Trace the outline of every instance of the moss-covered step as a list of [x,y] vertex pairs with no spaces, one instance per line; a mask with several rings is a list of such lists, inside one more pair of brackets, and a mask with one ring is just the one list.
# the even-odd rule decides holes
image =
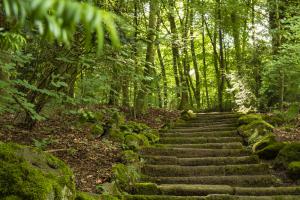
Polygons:
[[259,163],[259,160],[257,156],[254,156],[250,155],[252,156],[231,157],[214,157],[194,158],[178,158],[175,156],[142,156],[148,164],[170,164],[168,165],[174,164],[184,166],[199,166],[220,165],[225,165],[232,164],[230,165],[239,164],[255,164]]
[[297,186],[291,187],[234,187],[226,185],[202,185],[192,184],[194,185],[188,184],[164,184],[158,185],[151,183],[139,183],[141,184],[136,184],[135,188],[132,194],[155,195],[161,194],[162,195],[186,196],[205,196],[213,194],[222,194],[242,196],[267,196],[288,195],[300,195],[300,187],[295,187]]
[[187,132],[189,133],[183,132],[177,132],[161,133],[160,136],[163,137],[231,137],[238,136],[238,134],[236,130],[232,131],[223,131],[205,132]]
[[195,144],[212,143],[226,143],[239,142],[243,142],[243,140],[241,137],[237,136],[238,137],[165,137],[160,139],[160,144]]
[[230,126],[238,126],[238,124],[236,120],[232,120],[228,121],[222,121],[212,122],[214,121],[208,122],[210,121],[206,122],[188,122],[190,121],[184,122],[179,122],[174,125],[177,127],[197,127],[210,126],[214,125],[213,126],[225,125]]
[[175,156],[178,158],[186,158],[205,157],[212,157],[239,156],[244,156],[249,155],[249,151],[244,149],[207,149],[187,148],[166,148],[168,147],[163,148],[147,147],[142,149],[140,152],[143,155],[151,155],[156,156],[154,155],[161,156]]
[[205,149],[240,149],[244,148],[241,142],[233,142],[231,143],[214,143],[196,144],[173,144],[157,145],[157,147],[161,147],[172,148],[188,148]]
[[246,186],[251,187],[249,186],[258,187],[279,186],[280,186],[281,182],[279,179],[274,176],[270,175],[237,175],[233,176],[210,176],[178,177],[144,177],[143,180],[146,181],[150,181],[159,184],[196,184],[215,185],[217,184],[235,186]]
[[146,165],[142,167],[142,173],[148,176],[157,177],[178,177],[182,176],[182,177],[205,176],[214,176],[221,175],[219,176],[242,175],[264,175],[269,173],[269,166],[265,164],[244,164],[240,165],[233,165],[211,166],[189,166],[167,165]]
[[237,130],[237,127],[213,127],[207,126],[209,127],[196,127],[192,128],[182,127],[175,127],[169,130],[169,132],[181,132],[185,133],[190,132],[207,132],[211,131],[209,132],[216,131],[230,131]]
[[74,175],[69,167],[64,162],[49,154],[33,148],[15,144],[8,144],[0,142],[0,199],[19,200],[74,200],[76,195]]
[[235,190],[235,195],[239,195],[254,196],[259,196],[278,195],[300,195],[300,186],[292,186],[288,187],[236,187]]
[[288,195],[268,196],[244,196],[224,195],[209,195],[205,197],[195,196],[180,196],[160,195],[127,195],[122,198],[124,200],[299,200],[300,196],[296,195]]
[[202,123],[204,124],[193,124],[193,126],[181,126],[177,125],[173,128],[176,129],[184,129],[188,128],[190,129],[205,128],[226,128],[231,127],[229,128],[233,127],[236,128],[239,126],[236,124],[227,123],[217,124],[208,124]]

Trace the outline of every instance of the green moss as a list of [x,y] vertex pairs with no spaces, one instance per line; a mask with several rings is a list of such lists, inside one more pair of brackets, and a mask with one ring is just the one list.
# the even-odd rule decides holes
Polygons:
[[275,159],[279,152],[285,145],[284,143],[277,142],[273,142],[275,143],[270,144],[262,149],[257,151],[256,153],[259,157],[263,159],[270,160]]
[[8,144],[0,143],[0,197],[8,197],[12,198],[14,196],[23,199],[29,199],[36,200],[52,198],[58,200],[65,198],[74,199],[75,189],[74,177],[70,169],[63,162],[49,154],[47,154],[29,147],[13,144]]
[[137,183],[139,184],[135,184],[133,191],[133,194],[147,195],[151,194],[152,195],[156,195],[160,194],[160,191],[156,184],[152,183]]
[[289,176],[293,179],[300,179],[300,161],[293,161],[295,162],[291,162],[288,166],[288,172]]
[[262,137],[254,144],[252,148],[253,152],[259,151],[260,150],[273,143],[276,141],[275,136],[274,134],[268,134]]
[[81,192],[77,192],[77,196],[76,196],[75,200],[99,200],[99,196],[93,195],[87,193]]
[[123,151],[122,156],[122,158],[123,162],[127,164],[139,162],[139,155],[133,151],[131,150],[125,150],[127,151]]
[[124,124],[120,126],[120,130],[124,132],[136,133],[140,133],[146,130],[151,130],[149,129],[151,128],[146,125],[145,124],[132,121],[129,121]]
[[100,124],[96,124],[92,126],[91,130],[91,134],[97,137],[101,137],[104,133],[104,130],[102,125]]
[[247,114],[249,115],[245,115],[241,117],[238,119],[238,123],[241,125],[245,125],[249,124],[254,121],[258,120],[262,120],[262,116],[259,114]]
[[121,191],[131,192],[133,188],[133,186],[137,183],[140,178],[140,174],[135,166],[131,165],[125,166],[127,165],[121,164],[117,164],[113,166],[113,179],[118,190]]
[[280,115],[275,115],[277,114],[268,115],[266,114],[262,116],[265,121],[275,126],[279,126],[284,124],[284,122],[285,122],[283,117]]
[[181,118],[184,120],[188,120],[197,118],[196,117],[196,114],[191,110],[185,110],[187,111],[183,111],[181,114]]
[[275,128],[272,125],[263,120],[256,120],[249,123],[250,124],[240,126],[238,129],[239,134],[243,136],[244,137],[248,138],[256,132],[260,135],[262,136],[272,131]]
[[300,144],[299,142],[297,143],[293,143],[285,145],[286,146],[282,149],[280,151],[278,155],[275,160],[275,164],[274,162],[276,168],[282,168],[286,169],[288,168],[288,164],[294,161],[300,161]]
[[112,128],[109,130],[109,134],[110,138],[121,143],[123,143],[125,139],[125,134],[118,129],[116,128]]

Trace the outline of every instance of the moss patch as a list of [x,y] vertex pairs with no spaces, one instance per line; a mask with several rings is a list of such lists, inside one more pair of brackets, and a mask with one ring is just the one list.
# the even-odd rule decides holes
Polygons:
[[300,179],[300,161],[294,161],[296,162],[291,162],[288,166],[288,175],[293,179]]
[[263,159],[270,160],[275,159],[279,152],[285,145],[284,143],[276,142],[275,142],[271,144],[256,152],[256,153],[259,157]]
[[255,143],[252,148],[253,152],[255,152],[261,150],[271,144],[275,142],[276,141],[275,136],[274,134],[269,134],[265,136],[264,136]]
[[275,160],[275,167],[283,169],[281,168],[287,169],[289,164],[290,163],[294,161],[300,161],[300,143],[292,143],[285,145],[285,146],[279,153]]
[[242,125],[250,124],[252,122],[258,120],[262,120],[262,116],[258,114],[247,114],[249,115],[245,115],[239,118],[238,121],[239,124]]
[[74,177],[71,171],[65,163],[51,155],[32,148],[14,144],[10,144],[0,143],[0,196],[5,197],[37,200],[44,199],[54,200],[69,199],[75,199],[75,188]]
[[75,200],[99,200],[99,196],[93,195],[87,193],[81,192],[77,192],[77,196],[76,196]]
[[133,194],[148,195],[157,195],[161,193],[159,189],[156,184],[152,183],[137,183],[139,184],[135,184],[133,192]]

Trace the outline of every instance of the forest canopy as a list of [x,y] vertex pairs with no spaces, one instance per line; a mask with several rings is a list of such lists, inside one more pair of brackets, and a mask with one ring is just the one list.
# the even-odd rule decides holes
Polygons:
[[200,0],[115,0],[109,1],[91,0],[87,1],[57,0],[4,0],[0,4],[0,113],[16,113],[16,121],[30,127],[47,116],[43,109],[53,107],[96,104],[126,107],[135,116],[145,113],[148,108],[155,107],[171,109],[203,111],[226,111],[235,110],[245,112],[259,110],[263,111],[281,109],[298,102],[300,98],[300,16],[300,2],[296,0]]

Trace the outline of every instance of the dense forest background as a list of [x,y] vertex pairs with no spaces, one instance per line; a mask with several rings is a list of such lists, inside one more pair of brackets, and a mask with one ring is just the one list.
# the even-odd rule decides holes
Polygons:
[[233,109],[244,112],[258,110],[262,111],[281,110],[300,99],[300,20],[299,16],[300,4],[298,0],[187,0],[97,0],[81,1],[59,0],[37,1],[5,0],[0,3],[0,113],[16,113],[15,122],[23,124],[30,128],[39,120],[49,117],[49,108],[56,109],[63,107],[70,108],[77,105],[84,106],[97,104],[128,108],[134,117],[146,112],[148,108],[156,107],[181,110],[192,109],[196,111],[228,111]]

